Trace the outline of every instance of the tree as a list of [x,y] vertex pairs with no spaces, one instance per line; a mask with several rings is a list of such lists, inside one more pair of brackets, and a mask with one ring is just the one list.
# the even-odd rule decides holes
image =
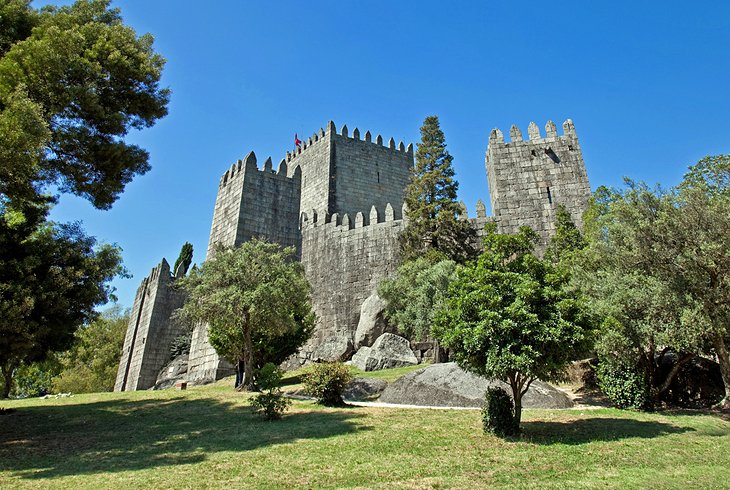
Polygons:
[[[655,405],[669,388],[681,367],[695,355],[705,351],[705,332],[700,323],[688,320],[696,309],[688,301],[687,290],[673,264],[685,245],[679,246],[678,237],[669,232],[679,215],[675,194],[627,180],[627,189],[623,191],[601,188],[596,191],[585,217],[585,229],[588,246],[577,255],[573,275],[577,285],[591,300],[592,307],[604,320],[597,339],[596,348],[602,363],[610,365],[603,372],[615,371],[619,377],[636,370],[647,385],[637,390],[649,393],[648,406]],[[678,358],[672,369],[665,375],[660,368],[669,352],[677,353]],[[686,230],[690,233],[698,233],[692,226]]]
[[730,155],[720,155],[705,158],[690,168],[676,193],[672,194],[672,203],[660,225],[661,240],[656,248],[663,260],[660,270],[665,279],[684,295],[685,303],[681,318],[683,326],[707,341],[706,352],[715,354],[719,363],[725,389],[725,396],[716,407],[730,411],[730,354],[728,350],[730,337]]
[[516,235],[504,235],[496,233],[496,223],[487,226],[483,252],[476,262],[460,267],[448,293],[444,306],[436,314],[433,333],[448,348],[462,368],[483,376],[501,379],[510,385],[514,404],[514,427],[520,427],[522,398],[535,379],[549,381],[561,378],[565,367],[583,351],[590,337],[591,318],[581,296],[568,289],[565,275],[555,273],[555,268],[550,262],[538,258],[532,253],[539,236],[528,227],[522,227]]
[[434,312],[444,302],[449,286],[455,275],[456,263],[450,260],[441,260],[434,263],[427,258],[418,258],[401,265],[393,278],[385,280],[378,286],[378,293],[386,302],[385,314],[387,318],[398,330],[402,335],[409,339],[423,341],[432,338],[431,331]]
[[109,391],[113,390],[122,349],[129,319],[129,311],[124,311],[117,306],[109,309],[88,324],[81,327],[75,332],[73,344],[70,349],[58,356],[62,369],[59,375],[54,381],[54,389],[58,392],[89,393]]
[[475,233],[468,220],[459,220],[462,210],[460,204],[456,201],[458,184],[454,179],[453,158],[446,149],[445,137],[439,125],[438,116],[428,116],[421,128],[421,139],[416,152],[416,160],[409,184],[405,191],[405,201],[407,208],[408,225],[400,236],[403,261],[407,261],[423,255],[429,250],[441,251],[447,258],[461,263],[474,255]]
[[46,221],[47,205],[27,206],[22,213],[9,208],[0,211],[0,248],[3,252],[0,261],[0,366],[4,379],[4,389],[0,397],[7,397],[11,389],[14,369],[22,362],[29,363],[45,359],[49,352],[65,350],[72,343],[75,329],[96,317],[94,307],[107,302],[113,290],[107,284],[113,277],[125,274],[121,261],[120,249],[110,245],[97,245],[93,237],[86,236],[77,224],[57,224]]
[[555,216],[555,233],[550,240],[547,247],[544,255],[545,259],[556,264],[569,261],[571,255],[577,251],[585,248],[586,242],[581,232],[575,224],[569,212],[563,204],[558,204]]
[[177,272],[178,266],[179,264],[183,263],[183,275],[187,273],[193,257],[193,246],[189,242],[185,242],[182,247],[178,257],[175,262],[173,269],[173,272]]
[[110,0],[79,0],[69,6],[34,9],[27,0],[9,0],[0,4],[0,205],[6,205],[9,201],[42,200],[42,193],[51,186],[84,197],[100,210],[109,208],[133,177],[149,170],[148,153],[137,146],[125,143],[123,139],[130,130],[149,127],[166,114],[170,90],[159,88],[159,81],[165,60],[152,49],[153,38],[148,34],[139,37],[132,28],[123,24],[119,9],[109,9]]
[[217,248],[212,258],[206,261],[200,269],[181,281],[189,296],[183,309],[190,319],[208,324],[209,341],[219,355],[235,364],[243,363],[243,378],[239,387],[248,390],[255,390],[254,370],[256,358],[263,355],[255,340],[263,337],[280,338],[290,333],[307,332],[298,339],[306,341],[314,325],[314,320],[309,297],[310,287],[304,275],[302,265],[294,259],[294,247],[282,248],[276,244],[254,239],[236,248]]

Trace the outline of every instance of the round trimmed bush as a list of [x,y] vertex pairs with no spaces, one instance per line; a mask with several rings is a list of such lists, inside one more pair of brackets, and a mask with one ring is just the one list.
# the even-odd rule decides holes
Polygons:
[[519,432],[519,427],[516,426],[514,418],[514,407],[512,399],[508,393],[501,388],[488,388],[485,395],[485,402],[482,411],[482,416],[484,432],[496,435],[502,437],[514,435]]
[[306,392],[315,397],[319,403],[328,406],[340,406],[344,404],[342,397],[343,392],[352,379],[352,375],[348,367],[340,362],[321,362],[313,365],[311,369],[304,377],[304,384]]

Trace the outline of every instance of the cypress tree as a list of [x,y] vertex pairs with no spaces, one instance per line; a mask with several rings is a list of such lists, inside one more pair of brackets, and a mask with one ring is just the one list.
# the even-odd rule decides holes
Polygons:
[[183,270],[184,274],[187,273],[189,267],[192,262],[193,254],[193,246],[189,242],[185,242],[181,249],[180,253],[175,263],[173,268],[173,272],[176,272],[179,264],[182,263],[183,265]]
[[444,134],[440,128],[438,116],[427,116],[421,129],[421,141],[418,145],[415,166],[412,173],[410,182],[405,191],[405,200],[407,207],[408,226],[401,236],[401,249],[403,260],[408,261],[424,255],[435,255],[462,263],[474,255],[475,232],[467,220],[460,220],[461,206],[457,201],[458,182],[454,178],[452,163],[453,157],[447,152]]

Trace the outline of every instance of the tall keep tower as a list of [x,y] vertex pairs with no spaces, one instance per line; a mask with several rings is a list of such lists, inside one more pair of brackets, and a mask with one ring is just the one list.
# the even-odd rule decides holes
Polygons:
[[582,215],[587,207],[591,193],[582,154],[573,123],[569,118],[563,124],[563,135],[558,135],[556,126],[551,120],[545,125],[546,137],[542,138],[538,126],[532,121],[528,127],[528,139],[524,140],[520,129],[513,125],[510,130],[510,141],[505,143],[503,133],[498,129],[491,130],[486,156],[486,168],[493,216],[501,233],[514,233],[522,226],[529,226],[541,235],[541,249],[545,245],[555,229],[554,217],[557,206],[561,203],[569,211],[576,225],[582,226]]

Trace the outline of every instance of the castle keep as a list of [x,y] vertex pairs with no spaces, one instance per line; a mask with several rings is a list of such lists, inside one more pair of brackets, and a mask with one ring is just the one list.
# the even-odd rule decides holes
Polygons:
[[[363,302],[398,265],[398,236],[407,224],[403,208],[403,196],[414,161],[413,146],[376,136],[343,126],[339,133],[332,122],[282,158],[275,171],[270,157],[260,169],[254,152],[232,165],[220,179],[208,247],[209,258],[216,243],[234,247],[256,236],[296,249],[312,287],[312,299],[317,321],[314,335],[293,361],[294,365],[310,360],[345,358],[353,353],[353,340]],[[554,229],[553,217],[557,204],[563,204],[578,222],[591,194],[577,135],[570,119],[563,124],[563,135],[558,135],[555,123],[547,122],[545,138],[534,123],[530,123],[526,141],[514,125],[508,143],[499,129],[492,130],[485,159],[493,216],[488,218],[482,201],[477,202],[476,218],[468,218],[465,206],[461,218],[469,220],[480,235],[489,219],[495,220],[501,232],[514,232],[520,225],[528,225],[540,233],[544,245]],[[183,303],[182,295],[171,286],[175,279],[165,259],[138,288],[114,390],[147,389],[154,385],[157,374],[169,359],[169,346],[176,333],[170,314]],[[193,332],[188,368],[188,381],[209,382],[232,373],[232,367],[218,356],[207,340],[206,325],[197,325]]]

